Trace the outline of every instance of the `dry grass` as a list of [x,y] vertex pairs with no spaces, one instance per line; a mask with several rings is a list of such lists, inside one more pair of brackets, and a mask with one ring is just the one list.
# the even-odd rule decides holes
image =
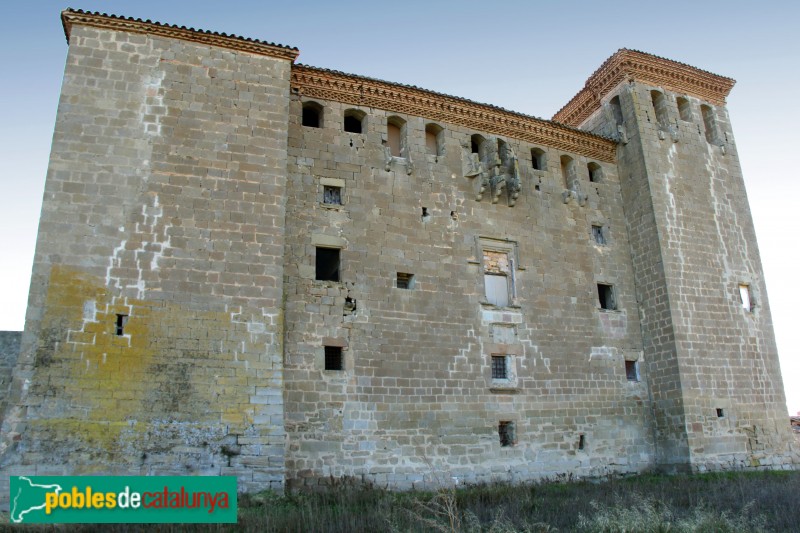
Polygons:
[[111,526],[107,525],[70,527],[69,531],[186,531],[339,532],[385,531],[390,532],[540,532],[544,533],[576,531],[599,532],[784,532],[798,531],[797,503],[800,492],[800,472],[730,472],[717,474],[664,476],[644,475],[620,479],[610,477],[604,481],[556,482],[522,485],[484,485],[456,489],[445,487],[435,492],[396,492],[339,481],[324,491],[311,493],[297,492],[281,495],[268,492],[240,497],[238,525],[183,526],[179,525]]

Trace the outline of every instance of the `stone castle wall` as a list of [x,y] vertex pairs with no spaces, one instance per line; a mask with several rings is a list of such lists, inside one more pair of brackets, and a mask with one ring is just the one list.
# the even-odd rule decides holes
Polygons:
[[283,391],[283,266],[289,61],[152,36],[74,25],[72,32],[42,211],[25,336],[3,431],[3,471],[7,474],[237,474],[242,487],[282,487],[284,463]]
[[0,331],[0,424],[2,424],[2,418],[5,411],[8,394],[11,382],[13,369],[18,359],[22,332],[16,331]]
[[[26,324],[2,428],[0,467],[8,474],[170,474],[237,475],[242,490],[317,485],[333,477],[350,477],[401,489],[443,482],[519,481],[566,474],[592,476],[654,469],[789,468],[800,460],[790,441],[778,362],[758,252],[724,99],[733,81],[639,52],[619,51],[555,117],[578,129],[426,91],[292,64],[296,51],[267,43],[69,10],[64,15],[70,46],[47,179]],[[742,289],[750,293],[750,309],[739,299]]]

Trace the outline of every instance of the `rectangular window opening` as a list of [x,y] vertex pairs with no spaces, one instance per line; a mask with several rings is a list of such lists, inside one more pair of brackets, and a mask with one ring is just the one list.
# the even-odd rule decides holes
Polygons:
[[599,225],[592,225],[592,235],[594,240],[596,244],[601,245],[605,245],[606,243],[605,237],[603,229],[603,226]]
[[579,436],[578,450],[584,450],[585,448],[585,435],[581,434]]
[[341,371],[344,370],[344,365],[342,347],[334,346],[324,346],[325,364],[325,370]]
[[405,273],[397,272],[396,284],[397,288],[402,289],[410,290],[414,288],[415,282],[414,275],[409,273]]
[[720,408],[716,408],[716,414],[718,418],[723,418],[724,416],[724,409]]
[[752,311],[752,301],[751,296],[750,289],[749,285],[743,284],[739,284],[739,291],[742,308],[746,311]]
[[124,336],[124,328],[128,321],[128,315],[120,314],[116,314],[115,332],[116,336]]
[[632,381],[639,381],[638,361],[631,361],[625,360],[625,368],[627,380]]
[[616,310],[617,308],[613,286],[606,284],[597,284],[598,290],[599,300],[601,309],[608,310]]
[[340,281],[340,249],[336,248],[330,248],[316,247],[316,280],[329,281]]
[[510,421],[500,421],[498,428],[500,443],[502,447],[508,447],[513,446],[515,438],[515,431],[514,422]]
[[331,186],[324,186],[323,197],[323,203],[327,204],[336,205],[342,205],[342,200],[341,187]]
[[508,379],[507,356],[491,356],[492,372],[492,379]]

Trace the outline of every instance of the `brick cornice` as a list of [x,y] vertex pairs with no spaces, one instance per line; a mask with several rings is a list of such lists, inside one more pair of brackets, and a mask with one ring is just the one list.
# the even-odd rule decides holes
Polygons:
[[486,132],[583,155],[590,158],[607,162],[614,162],[616,157],[616,143],[612,140],[549,121],[517,113],[500,108],[409,86],[303,65],[295,64],[292,68],[291,86],[293,90],[306,97],[335,101],[360,106],[372,107],[458,125],[480,132]]
[[295,48],[248,38],[180,26],[163,24],[139,19],[118,16],[80,10],[66,9],[61,15],[63,27],[68,41],[73,25],[77,24],[117,31],[144,34],[177,39],[212,46],[294,61],[299,54],[299,50]]
[[683,94],[691,95],[716,105],[724,105],[727,96],[735,83],[733,79],[717,75],[682,63],[634,50],[621,49],[607,60],[587,81],[584,88],[567,104],[553,116],[553,120],[575,127],[580,125],[600,107],[602,98],[623,81],[635,81]]

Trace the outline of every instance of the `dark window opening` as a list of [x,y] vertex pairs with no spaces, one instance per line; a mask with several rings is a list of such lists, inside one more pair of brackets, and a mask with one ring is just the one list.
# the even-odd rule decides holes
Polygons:
[[716,408],[716,414],[718,418],[723,418],[724,416],[724,410],[721,408]]
[[617,308],[613,287],[612,285],[604,284],[597,284],[600,304],[601,309],[608,310],[616,310]]
[[323,203],[327,204],[338,205],[342,205],[341,187],[331,186],[324,186]]
[[601,245],[605,245],[606,243],[603,227],[599,225],[592,225],[592,236],[596,244]]
[[363,133],[365,128],[365,121],[366,113],[356,109],[349,109],[345,111],[344,118],[344,131],[347,132],[359,134]]
[[532,168],[535,170],[539,170],[542,171],[546,170],[546,161],[545,152],[538,148],[532,148],[531,151]]
[[128,315],[120,314],[116,314],[115,332],[116,336],[124,336],[124,328],[128,321]]
[[639,381],[638,365],[637,361],[632,361],[626,360],[625,363],[626,378],[630,381]]
[[602,181],[603,176],[602,172],[602,168],[597,163],[590,162],[587,166],[589,174],[589,181],[594,183],[598,183]]
[[316,247],[316,280],[329,281],[340,281],[340,249],[336,248],[328,248]]
[[414,275],[409,273],[405,273],[397,272],[396,284],[397,288],[410,290],[413,289],[415,284]]
[[585,448],[585,436],[586,435],[580,434],[579,438],[578,449],[580,450],[584,450]]
[[322,127],[322,106],[314,102],[308,102],[303,104],[302,113],[302,125],[307,127],[320,128]]
[[344,370],[342,347],[332,346],[324,346],[325,364],[325,370],[329,370],[340,371]]
[[344,121],[344,131],[352,133],[356,133],[358,134],[362,133],[361,121],[356,118],[352,116],[345,116]]
[[492,372],[492,379],[508,379],[508,375],[507,360],[506,356],[491,356]]
[[498,428],[500,443],[502,447],[508,447],[513,446],[515,437],[514,433],[515,433],[514,423],[510,421],[500,421]]
[[477,134],[471,135],[471,152],[480,155],[482,150],[485,139],[481,136]]

